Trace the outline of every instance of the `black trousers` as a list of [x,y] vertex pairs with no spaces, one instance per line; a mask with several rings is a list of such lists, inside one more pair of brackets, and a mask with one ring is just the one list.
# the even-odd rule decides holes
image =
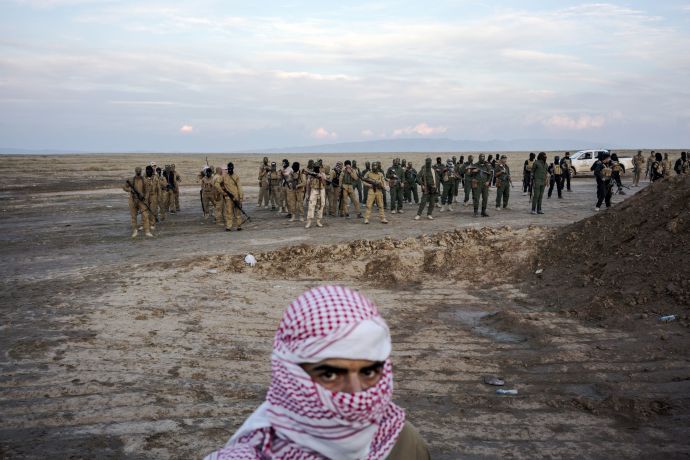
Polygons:
[[599,208],[604,201],[607,207],[611,207],[611,200],[612,192],[611,181],[605,181],[597,178],[597,202],[596,207]]
[[571,189],[571,173],[569,172],[562,176],[564,179],[566,186],[567,190],[570,191]]
[[548,192],[548,197],[551,197],[555,185],[557,189],[558,197],[562,199],[562,193],[564,181],[562,175],[554,175],[552,176],[551,177],[550,184]]
[[523,193],[527,193],[528,191],[532,192],[531,181],[531,175],[529,174],[523,174]]

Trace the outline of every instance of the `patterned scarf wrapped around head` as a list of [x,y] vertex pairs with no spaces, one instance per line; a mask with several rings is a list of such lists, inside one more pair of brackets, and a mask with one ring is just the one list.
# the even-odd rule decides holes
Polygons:
[[[341,460],[358,459],[377,460],[385,458],[391,451],[404,425],[405,417],[404,411],[392,402],[393,379],[390,360],[391,342],[388,327],[371,301],[355,291],[340,286],[322,286],[303,293],[287,308],[275,336],[272,357],[272,381],[265,401],[245,422],[222,449],[207,456],[205,460],[246,459],[285,459],[306,460],[330,458]],[[355,394],[332,392],[313,381],[299,364],[316,363],[329,358],[384,361],[381,378],[375,386]]]

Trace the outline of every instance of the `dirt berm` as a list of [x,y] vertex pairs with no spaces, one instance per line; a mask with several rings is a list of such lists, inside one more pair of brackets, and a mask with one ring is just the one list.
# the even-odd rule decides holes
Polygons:
[[690,307],[690,176],[677,176],[653,184],[622,203],[598,214],[555,231],[545,242],[534,258],[532,273],[542,268],[543,274],[534,276],[530,284],[530,291],[549,307],[568,312],[583,319],[625,326],[633,316],[676,314],[687,321]]

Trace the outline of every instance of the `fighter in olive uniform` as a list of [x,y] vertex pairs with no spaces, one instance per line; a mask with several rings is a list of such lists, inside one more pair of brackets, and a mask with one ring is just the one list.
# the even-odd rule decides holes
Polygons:
[[510,195],[510,190],[512,186],[512,181],[506,155],[502,155],[495,168],[494,173],[496,181],[496,209],[497,211],[501,210],[501,205],[504,210],[508,210],[508,203]]
[[358,174],[354,168],[353,168],[350,160],[346,160],[344,164],[344,168],[342,175],[340,207],[339,211],[340,215],[349,218],[349,205],[348,200],[353,204],[354,210],[357,214],[357,217],[361,218],[360,206],[358,198],[355,192],[356,184],[359,179]]
[[468,155],[468,160],[462,164],[460,170],[463,178],[464,194],[464,200],[463,204],[465,207],[469,206],[469,202],[471,190],[471,180],[470,176],[469,169],[473,168],[473,155]]
[[535,161],[535,155],[532,151],[529,155],[529,159],[524,161],[523,170],[523,196],[525,196],[529,193],[532,194],[533,190],[532,181],[533,176],[532,173],[532,167]]
[[457,180],[455,166],[452,159],[449,158],[446,162],[446,165],[441,174],[443,189],[441,199],[441,204],[442,206],[440,212],[449,211],[453,211],[452,205],[455,189],[455,184]]
[[386,172],[386,178],[389,183],[391,210],[391,214],[396,214],[396,212],[402,214],[403,199],[402,192],[402,183],[404,171],[400,165],[400,158],[395,158],[392,165]]
[[536,159],[531,166],[531,181],[533,189],[532,190],[532,214],[545,214],[542,210],[542,202],[547,179],[548,171],[546,163],[547,156],[545,152],[540,152]]
[[611,177],[612,171],[610,167],[610,155],[607,153],[602,153],[597,161],[590,168],[594,173],[597,185],[597,202],[593,211],[599,211],[602,203],[605,202],[607,208],[611,207],[612,185]]
[[431,158],[426,158],[425,164],[420,170],[417,176],[417,182],[421,187],[422,191],[422,195],[416,216],[415,216],[414,220],[419,220],[425,206],[428,206],[427,213],[427,218],[430,220],[434,220],[432,215],[434,206],[438,197],[440,186],[441,178],[437,170],[433,167]]
[[478,163],[469,168],[473,198],[474,216],[478,217],[480,195],[481,197],[481,216],[485,217],[489,217],[488,213],[486,212],[490,185],[492,180],[492,169],[490,163],[487,162],[483,153],[479,155]]
[[554,162],[550,164],[548,168],[548,172],[550,175],[549,184],[549,188],[547,198],[551,198],[554,187],[556,185],[558,198],[561,199],[562,197],[562,191],[564,187],[564,173],[561,164],[559,156],[554,156]]

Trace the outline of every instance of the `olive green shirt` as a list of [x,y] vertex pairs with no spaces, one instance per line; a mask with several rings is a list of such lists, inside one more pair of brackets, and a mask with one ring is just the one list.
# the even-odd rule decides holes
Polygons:
[[430,460],[430,456],[427,444],[411,423],[406,421],[405,425],[399,435],[394,447],[386,458],[386,460]]
[[535,160],[532,166],[532,176],[534,179],[534,185],[545,185],[546,183],[547,172],[548,174],[546,162],[539,160]]

